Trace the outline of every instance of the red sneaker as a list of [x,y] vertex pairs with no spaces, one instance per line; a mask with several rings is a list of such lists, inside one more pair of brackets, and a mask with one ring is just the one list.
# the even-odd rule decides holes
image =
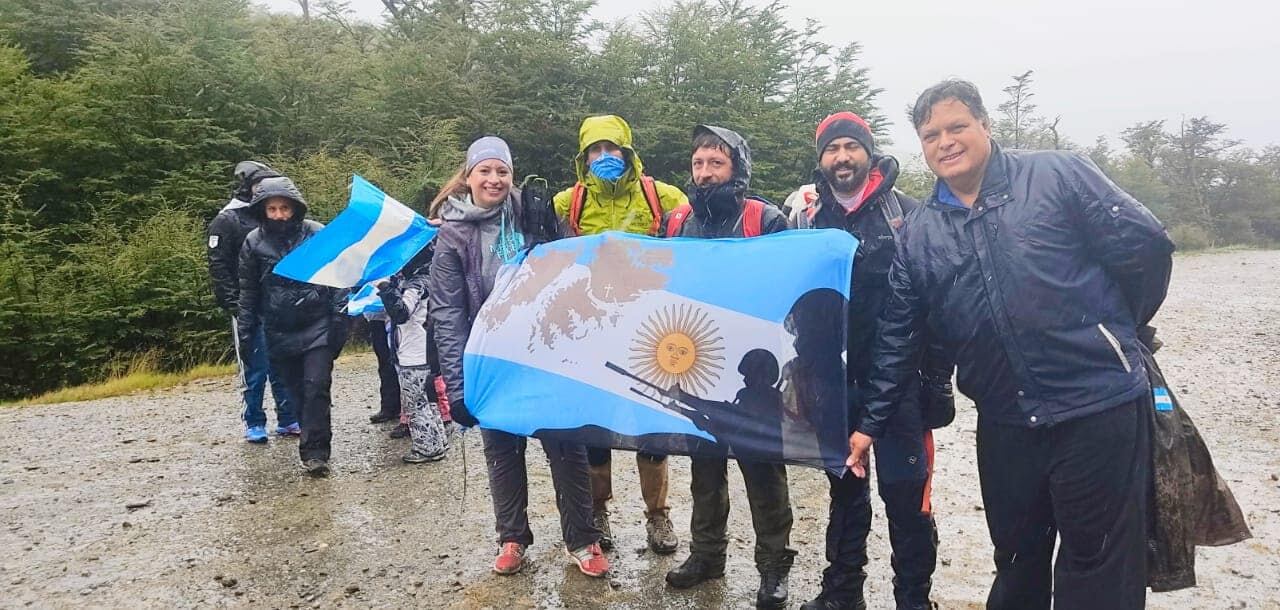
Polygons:
[[597,578],[605,576],[610,567],[609,563],[598,543],[594,543],[568,553],[582,573],[588,576]]
[[494,564],[493,571],[498,574],[507,575],[514,574],[518,572],[522,569],[525,552],[525,547],[519,543],[513,542],[508,542],[503,544],[497,557]]

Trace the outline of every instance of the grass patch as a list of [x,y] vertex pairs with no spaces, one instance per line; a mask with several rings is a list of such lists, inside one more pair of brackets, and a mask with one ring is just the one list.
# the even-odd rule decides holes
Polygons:
[[18,407],[24,406],[86,401],[126,395],[142,391],[168,388],[199,379],[232,375],[236,373],[235,363],[220,365],[201,364],[180,372],[161,372],[156,369],[153,358],[144,355],[131,360],[131,365],[123,371],[113,374],[102,382],[66,388],[2,405]]

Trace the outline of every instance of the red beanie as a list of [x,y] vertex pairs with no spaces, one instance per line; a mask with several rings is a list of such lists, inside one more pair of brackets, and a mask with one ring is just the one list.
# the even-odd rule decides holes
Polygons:
[[851,112],[845,111],[832,114],[824,119],[816,129],[816,146],[819,157],[830,142],[841,137],[850,137],[859,143],[870,156],[874,151],[874,137],[868,124],[863,118]]

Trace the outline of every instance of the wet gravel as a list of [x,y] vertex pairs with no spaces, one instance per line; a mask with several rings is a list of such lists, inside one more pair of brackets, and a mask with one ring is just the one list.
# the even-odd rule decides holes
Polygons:
[[[90,402],[0,410],[0,607],[489,607],[738,608],[752,605],[757,579],[750,557],[753,538],[740,477],[733,473],[728,576],[687,592],[667,589],[661,576],[688,552],[685,540],[674,557],[648,553],[633,459],[621,452],[615,454],[614,569],[608,579],[586,579],[566,562],[548,473],[536,443],[530,444],[531,514],[535,536],[530,565],[521,575],[499,578],[488,571],[496,545],[479,436],[467,433],[443,463],[411,466],[399,462],[407,443],[386,438],[387,427],[366,422],[375,407],[377,378],[371,354],[340,360],[334,384],[334,474],[319,481],[301,475],[294,441],[273,438],[265,447],[242,442],[232,379],[214,379],[156,393]],[[1166,345],[1157,358],[1200,429],[1250,521],[1256,538],[1235,546],[1199,551],[1199,588],[1149,597],[1150,608],[1280,608],[1280,251],[1247,251],[1179,256],[1170,298],[1155,322]],[[942,540],[934,596],[942,608],[981,608],[993,569],[972,452],[976,417],[964,400],[955,424],[939,432],[935,504]],[[817,471],[791,467],[792,500],[796,515],[793,544],[800,552],[791,579],[793,607],[817,594],[827,502],[825,478]],[[868,590],[870,608],[892,608],[887,536],[877,499]],[[672,458],[672,518],[683,535],[689,519],[687,458]]]

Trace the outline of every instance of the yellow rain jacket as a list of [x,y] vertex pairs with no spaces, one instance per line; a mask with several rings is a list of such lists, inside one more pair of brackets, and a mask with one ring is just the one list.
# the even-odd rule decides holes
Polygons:
[[[642,189],[643,164],[633,148],[632,132],[629,126],[622,118],[612,115],[587,117],[580,126],[579,153],[574,160],[575,171],[578,181],[585,186],[585,198],[580,215],[579,230],[582,235],[597,234],[611,229],[640,234],[650,234],[653,226],[653,214]],[[599,141],[610,141],[628,153],[631,165],[616,183],[609,183],[589,173],[586,160],[586,148]],[[655,180],[655,189],[664,214],[687,202],[687,197],[680,188]],[[558,193],[554,198],[555,211],[565,223],[569,224],[574,188],[570,187]]]

